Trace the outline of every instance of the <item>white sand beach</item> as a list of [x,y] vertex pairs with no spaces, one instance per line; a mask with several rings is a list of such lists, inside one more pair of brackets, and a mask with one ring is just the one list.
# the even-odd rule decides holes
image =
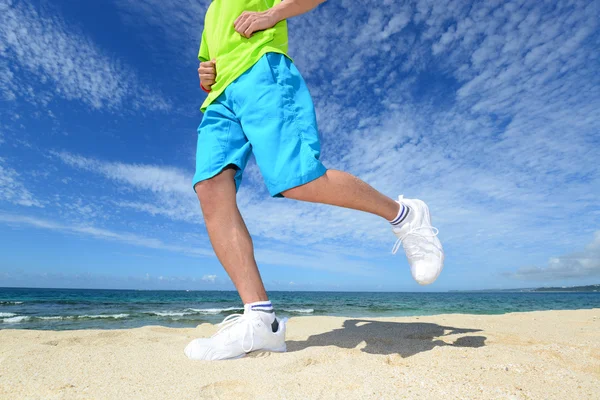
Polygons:
[[501,315],[442,315],[423,317],[363,319],[329,317],[300,317],[289,320],[287,339],[288,352],[281,354],[256,353],[238,360],[214,362],[189,361],[182,350],[192,338],[212,335],[217,327],[206,323],[194,329],[176,329],[154,326],[122,330],[41,331],[8,329],[0,331],[0,399],[17,399],[442,399],[600,399],[600,309],[587,310],[530,312]]

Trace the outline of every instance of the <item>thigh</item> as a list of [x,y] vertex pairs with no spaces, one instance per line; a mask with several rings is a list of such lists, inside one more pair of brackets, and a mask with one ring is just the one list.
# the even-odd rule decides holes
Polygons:
[[198,129],[198,137],[196,155],[196,170],[193,181],[193,186],[200,182],[214,177],[229,166],[234,166],[236,170],[235,177],[236,191],[241,183],[243,171],[247,163],[251,150],[251,145],[246,137],[239,121],[231,109],[216,101],[206,109],[201,123]]
[[285,56],[274,53],[268,53],[259,62],[247,77],[247,88],[245,97],[239,103],[239,115],[242,126],[252,146],[257,163],[272,196],[281,197],[281,192],[308,182],[324,174],[326,169],[319,160],[320,152],[320,145],[314,107],[309,91],[302,77],[292,62]]

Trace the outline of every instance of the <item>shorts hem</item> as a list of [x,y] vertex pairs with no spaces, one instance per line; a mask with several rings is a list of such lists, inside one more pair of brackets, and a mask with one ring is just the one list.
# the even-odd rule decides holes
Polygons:
[[240,184],[242,179],[237,179],[237,174],[242,168],[238,163],[234,162],[229,162],[221,168],[215,172],[213,172],[201,175],[198,177],[194,176],[193,180],[192,189],[196,192],[195,188],[197,184],[203,181],[210,179],[214,177],[223,171],[227,166],[234,165],[237,169],[234,179],[236,187],[236,194],[239,189]]
[[285,197],[280,193],[293,188],[310,182],[322,176],[326,173],[327,169],[323,164],[319,163],[316,169],[308,174],[298,177],[289,180],[283,183],[277,185],[269,186],[268,190],[271,197],[277,198],[281,198]]

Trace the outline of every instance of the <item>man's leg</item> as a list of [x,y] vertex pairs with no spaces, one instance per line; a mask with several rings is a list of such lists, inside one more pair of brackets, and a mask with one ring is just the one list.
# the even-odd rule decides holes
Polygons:
[[278,320],[271,303],[268,299],[253,254],[253,246],[251,238],[237,206],[236,197],[235,169],[226,167],[223,171],[211,178],[199,181],[195,187],[201,206],[210,240],[217,256],[235,285],[244,304],[244,315],[231,315],[226,318],[220,330],[210,338],[200,338],[192,340],[183,351],[188,358],[196,360],[220,360],[240,357],[249,352],[259,350],[286,352],[285,336],[286,328],[286,319]]
[[236,171],[232,168],[227,168],[211,179],[199,182],[195,187],[201,206],[210,240],[216,255],[236,287],[244,304],[268,300],[254,257],[252,240],[237,206],[236,199],[236,191],[234,177]]
[[382,217],[391,222],[398,214],[400,206],[396,201],[382,194],[363,181],[352,175],[345,172],[330,169],[322,176],[312,181],[300,186],[282,192],[283,197],[304,201],[327,204],[363,211],[371,213]]

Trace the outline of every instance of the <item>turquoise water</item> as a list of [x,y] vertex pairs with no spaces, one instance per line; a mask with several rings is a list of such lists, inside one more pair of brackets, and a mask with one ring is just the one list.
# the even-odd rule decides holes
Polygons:
[[[229,314],[242,312],[242,304],[236,292],[212,291],[146,291],[124,290],[50,289],[0,288],[0,328],[39,329],[65,330],[70,329],[111,329],[158,325],[173,327],[193,327],[201,323],[217,323]],[[278,316],[327,315],[353,317],[383,317],[440,314],[444,313],[499,314],[511,312],[600,308],[600,293],[540,293],[532,292],[426,293],[305,292],[270,292],[270,298],[274,304]]]

